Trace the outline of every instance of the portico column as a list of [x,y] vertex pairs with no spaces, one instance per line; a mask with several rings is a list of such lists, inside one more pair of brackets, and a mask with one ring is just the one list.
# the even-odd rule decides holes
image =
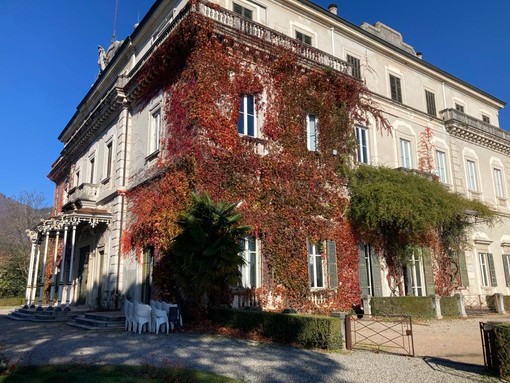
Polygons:
[[40,257],[40,244],[38,239],[37,244],[37,253],[36,258],[34,275],[32,283],[31,296],[31,303],[30,308],[35,308],[35,304],[36,292],[38,276],[39,265]]
[[64,233],[63,252],[60,264],[60,275],[59,279],[58,296],[57,306],[56,311],[62,311],[61,305],[63,292],[64,283],[63,281],[65,264],[67,248],[68,226],[67,224],[64,224]]
[[25,300],[25,304],[23,308],[28,309],[31,303],[31,299],[32,282],[34,263],[36,248],[37,235],[33,232],[30,232],[31,246],[31,250],[29,264],[29,269],[28,274],[26,291]]
[[41,311],[42,309],[42,304],[43,296],[45,281],[46,262],[48,250],[48,242],[50,233],[48,229],[45,233],[45,241],[44,254],[42,262],[42,270],[40,279],[39,290],[39,298],[37,311]]
[[53,298],[56,286],[56,281],[57,271],[56,262],[58,250],[59,238],[60,231],[57,230],[56,234],[55,245],[53,260],[53,273],[51,281],[50,293],[49,300],[49,305],[47,310],[53,310]]
[[73,270],[74,253],[75,247],[75,240],[77,223],[73,223],[72,226],[71,250],[70,259],[69,275],[68,280],[68,285],[66,299],[66,306],[64,310],[66,311],[70,311],[70,297],[72,288]]

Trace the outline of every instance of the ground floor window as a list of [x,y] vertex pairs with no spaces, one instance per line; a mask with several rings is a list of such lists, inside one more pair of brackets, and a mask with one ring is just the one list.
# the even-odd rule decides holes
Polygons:
[[324,281],[322,259],[318,244],[313,244],[309,242],[308,245],[309,270],[310,282],[310,286],[313,288],[324,288]]
[[247,237],[241,240],[241,254],[245,262],[241,270],[242,278],[241,283],[242,287],[249,288],[254,288],[258,287],[257,279],[258,259],[258,255],[257,242],[256,238],[252,237]]
[[493,254],[489,253],[479,253],[480,277],[482,286],[487,287],[491,286],[496,287],[497,283],[495,272],[495,268],[494,263]]
[[405,267],[404,278],[406,291],[406,295],[411,296],[426,296],[425,279],[423,263],[423,255],[421,249],[414,249],[411,254],[409,261]]

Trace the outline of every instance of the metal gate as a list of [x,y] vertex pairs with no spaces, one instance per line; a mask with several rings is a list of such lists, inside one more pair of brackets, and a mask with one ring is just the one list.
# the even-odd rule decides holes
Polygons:
[[366,349],[375,350],[407,355],[414,356],[414,345],[411,316],[396,316],[346,315],[346,348],[350,350],[355,349]]

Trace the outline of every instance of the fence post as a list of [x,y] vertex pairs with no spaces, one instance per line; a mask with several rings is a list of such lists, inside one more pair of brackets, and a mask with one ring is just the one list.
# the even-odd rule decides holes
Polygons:
[[368,315],[372,315],[371,310],[371,295],[367,295],[362,298],[364,311],[364,314]]
[[433,302],[433,306],[435,310],[435,313],[436,319],[441,319],[443,318],[442,314],[440,301],[441,297],[439,295],[435,295],[431,297]]
[[496,307],[497,312],[500,314],[506,314],[505,308],[504,305],[503,294],[499,293],[495,293],[494,295]]
[[459,315],[462,317],[467,317],[466,311],[465,308],[464,296],[462,294],[458,293],[454,295],[456,296],[459,310]]
[[351,315],[349,314],[347,314],[345,318],[345,339],[346,349],[348,350],[352,350],[352,338],[351,319]]
[[[343,349],[349,349],[347,343],[347,332],[348,334],[347,327],[347,318],[349,315],[345,312],[334,312],[330,315],[333,317],[339,318],[341,322],[341,326],[342,342]],[[349,337],[350,335],[350,328],[349,330]]]

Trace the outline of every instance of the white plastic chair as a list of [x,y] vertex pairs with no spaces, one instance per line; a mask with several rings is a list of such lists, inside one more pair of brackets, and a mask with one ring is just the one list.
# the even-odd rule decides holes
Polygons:
[[134,308],[133,304],[129,300],[125,300],[124,305],[125,325],[125,329],[126,331],[130,331],[133,329],[134,325]]
[[174,329],[175,325],[179,325],[181,328],[183,324],[182,319],[182,317],[180,313],[179,306],[176,304],[171,304],[164,302],[162,303],[163,309],[167,314],[169,323],[170,323],[171,329],[172,330]]
[[161,325],[164,324],[166,327],[166,332],[169,333],[170,329],[168,318],[166,311],[157,309],[158,308],[152,307],[151,308],[151,317],[152,319],[151,326],[153,330],[156,334],[159,334],[159,330]]
[[151,307],[148,305],[135,302],[134,307],[134,323],[133,332],[139,331],[137,333],[141,334],[144,325],[148,325],[148,331],[151,332]]

